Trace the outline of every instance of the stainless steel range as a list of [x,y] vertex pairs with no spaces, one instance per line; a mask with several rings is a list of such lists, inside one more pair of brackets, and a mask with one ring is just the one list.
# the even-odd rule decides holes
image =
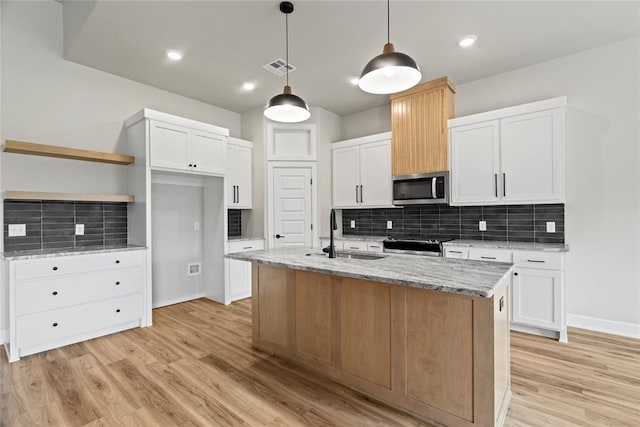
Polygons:
[[411,237],[395,238],[391,237],[384,240],[383,243],[384,252],[391,253],[418,255],[426,256],[441,257],[443,253],[442,247],[442,243],[453,239],[429,239],[421,237]]

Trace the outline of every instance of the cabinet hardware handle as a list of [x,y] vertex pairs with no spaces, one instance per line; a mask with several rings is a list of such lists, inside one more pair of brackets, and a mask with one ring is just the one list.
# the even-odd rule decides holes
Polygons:
[[120,285],[120,283],[118,280],[115,284],[116,286]]
[[58,323],[56,322],[52,324],[53,327],[57,327],[58,325]]
[[537,260],[527,259],[527,262],[538,263],[545,263],[545,261],[543,260]]
[[187,166],[191,167],[194,165],[190,164]]
[[236,186],[237,190],[237,202],[235,203],[239,203],[240,199],[239,185]]
[[495,257],[491,257],[481,256],[482,259],[489,259],[494,260],[497,258]]
[[449,253],[454,253],[461,254],[462,252],[463,251],[458,251],[450,250]]
[[360,248],[358,247],[352,247],[354,246],[350,247],[350,249],[358,250]]
[[194,164],[193,167],[196,168],[197,166],[197,164]]
[[355,187],[356,201],[356,203],[359,203],[358,187],[358,186],[357,184]]
[[116,309],[116,311],[118,314],[121,310],[120,309]]
[[363,185],[360,185],[360,203],[363,203]]
[[494,174],[494,178],[495,196],[497,199],[498,195],[498,173]]
[[380,248],[380,246],[378,245],[370,245],[370,247],[375,248]]
[[59,294],[58,293],[57,291],[53,291],[52,294],[53,295],[55,296]]
[[243,250],[252,249],[252,246],[246,246],[248,247],[243,247]]
[[53,271],[57,271],[58,269],[57,265],[56,267],[55,265],[53,268]]
[[504,297],[501,297],[499,301],[499,310],[501,313],[504,307]]
[[506,173],[503,173],[503,197],[506,197]]
[[115,263],[118,264],[120,263],[120,260],[116,260]]
[[512,273],[515,275],[513,276],[518,276],[518,273],[516,272]]

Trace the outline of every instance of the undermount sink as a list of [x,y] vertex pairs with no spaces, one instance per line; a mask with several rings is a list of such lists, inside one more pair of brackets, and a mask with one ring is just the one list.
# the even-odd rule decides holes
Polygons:
[[[355,259],[362,260],[375,260],[385,258],[385,256],[383,255],[379,255],[359,253],[339,252],[337,254],[338,259],[339,258]],[[318,254],[326,257],[328,255],[326,254]]]

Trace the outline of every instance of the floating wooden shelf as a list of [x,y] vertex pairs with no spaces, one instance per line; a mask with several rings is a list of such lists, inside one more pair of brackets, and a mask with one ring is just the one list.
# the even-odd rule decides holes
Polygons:
[[59,201],[79,201],[102,202],[135,202],[135,196],[131,195],[103,194],[73,193],[34,192],[27,191],[4,191],[4,200],[36,200]]
[[93,151],[71,148],[24,142],[9,140],[5,140],[4,152],[62,158],[97,162],[124,165],[128,165],[134,163],[135,157],[126,155]]

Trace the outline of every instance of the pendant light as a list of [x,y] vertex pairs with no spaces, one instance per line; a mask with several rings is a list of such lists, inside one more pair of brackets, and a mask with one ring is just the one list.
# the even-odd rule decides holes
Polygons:
[[293,12],[295,6],[290,2],[286,1],[280,3],[279,7],[281,12],[285,14],[286,38],[286,85],[282,93],[271,98],[267,103],[264,110],[264,116],[271,120],[278,122],[291,123],[301,122],[308,119],[311,115],[307,104],[303,99],[293,94],[289,82],[289,59],[288,36],[288,15]]
[[422,75],[418,66],[414,60],[409,56],[400,52],[396,52],[394,46],[390,41],[390,19],[389,0],[387,0],[387,42],[384,46],[383,53],[373,58],[365,67],[359,80],[358,84],[361,90],[374,94],[389,94],[403,91],[412,87],[419,83],[422,79]]

